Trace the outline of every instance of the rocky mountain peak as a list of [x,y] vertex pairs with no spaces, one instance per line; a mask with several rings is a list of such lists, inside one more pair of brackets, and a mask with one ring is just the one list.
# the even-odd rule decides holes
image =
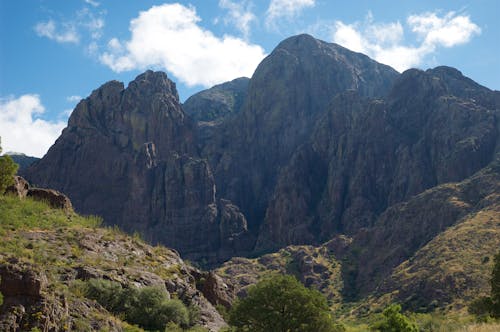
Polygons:
[[127,89],[135,92],[144,96],[150,96],[158,93],[172,96],[178,103],[179,98],[175,83],[170,80],[164,72],[160,71],[155,72],[151,70],[147,70],[147,71],[137,76],[134,80],[130,82]]

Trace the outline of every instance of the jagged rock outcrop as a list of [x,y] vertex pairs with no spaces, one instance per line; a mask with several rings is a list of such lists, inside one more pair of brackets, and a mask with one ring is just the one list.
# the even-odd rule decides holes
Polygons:
[[[53,188],[69,195],[77,212],[102,216],[107,224],[115,224],[130,232],[138,232],[153,243],[160,242],[176,249],[189,258],[211,262],[225,259],[218,254],[234,255],[230,249],[220,247],[227,242],[237,242],[238,235],[244,237],[246,227],[244,218],[235,213],[236,220],[227,220],[227,213],[222,220],[219,206],[223,206],[216,197],[215,183],[209,164],[198,156],[194,125],[181,109],[175,84],[169,80],[165,73],[148,71],[140,75],[125,88],[122,83],[115,81],[106,83],[77,105],[69,120],[68,126],[43,159],[24,172],[28,180],[40,186]],[[237,233],[225,229],[224,225],[238,229]],[[228,235],[231,239],[221,238],[221,234]]]
[[234,287],[233,297],[237,296],[241,297],[246,296],[249,287],[255,284],[259,281],[274,273],[293,275],[305,285],[311,288],[316,289],[324,294],[332,308],[338,308],[342,300],[341,291],[343,287],[343,283],[341,273],[341,262],[336,259],[332,250],[326,246],[312,247],[314,246],[288,246],[275,253],[264,255],[260,257],[251,259],[236,257],[226,262],[216,270],[217,274],[225,281]]
[[29,189],[29,184],[25,179],[21,177],[16,175],[15,177],[14,175],[14,184],[6,188],[6,193],[13,194],[19,197],[19,198],[23,198],[27,196]]
[[62,209],[68,212],[73,212],[72,204],[69,198],[65,195],[57,191],[52,189],[36,188],[30,188],[27,193],[27,197],[30,197],[37,200],[46,201],[51,207]]
[[47,202],[51,207],[65,210],[68,213],[72,213],[73,209],[71,201],[67,196],[62,193],[52,189],[39,188],[31,187],[27,181],[20,176],[15,175],[14,178],[14,184],[8,187],[6,190],[7,193],[13,194],[21,198],[30,197],[36,200]]
[[247,218],[251,230],[256,233],[264,217],[267,206],[275,187],[279,169],[287,165],[296,148],[307,140],[316,121],[336,94],[349,90],[356,90],[360,95],[372,97],[385,95],[398,75],[396,71],[389,67],[376,62],[364,55],[350,51],[338,45],[324,42],[307,35],[299,35],[284,40],[259,65],[250,81],[247,98],[239,115],[224,122],[210,140],[204,142],[204,154],[209,160],[214,172],[218,190],[222,197],[229,199],[239,206]]
[[199,123],[219,123],[229,116],[239,112],[247,95],[248,86],[250,79],[245,77],[241,77],[225,83],[217,85],[211,88],[195,94],[188,98],[182,105],[183,110],[196,121]]
[[182,106],[183,110],[195,121],[198,128],[198,135],[200,144],[203,145],[205,141],[209,140],[219,129],[223,122],[236,115],[240,112],[247,95],[248,86],[250,79],[245,77],[241,77],[226,83],[220,84],[208,89],[195,94],[187,99]]
[[[459,242],[459,232],[451,228],[468,227],[469,231],[481,233],[482,223],[492,223],[488,227],[491,234],[468,239],[470,245],[478,244],[473,248],[461,248],[463,256],[487,252],[484,248],[500,246],[500,239],[494,235],[500,231],[500,215],[497,213],[500,205],[500,160],[495,160],[492,164],[462,182],[444,184],[428,190],[402,203],[392,206],[383,213],[372,228],[358,233],[354,238],[352,247],[359,248],[351,260],[356,263],[355,287],[359,295],[363,296],[374,290],[386,293],[401,288],[400,300],[410,302],[408,292],[402,290],[411,286],[407,279],[403,286],[403,267],[393,270],[407,260],[404,270],[409,267],[413,274],[419,264],[438,264],[439,258],[432,259],[427,253],[428,260],[420,258],[426,251],[425,246],[431,246],[433,242],[443,241],[437,236],[446,237],[446,232],[453,234]],[[413,280],[419,280],[419,287],[414,283],[415,288],[411,291],[414,298],[428,304],[438,297],[429,296],[428,289],[432,279],[426,280],[425,274]],[[449,275],[448,286],[444,281],[439,287],[434,284],[436,292],[443,291],[445,287],[453,287],[453,275]],[[461,296],[465,296],[468,289],[478,289],[472,285],[459,285]],[[458,296],[455,291],[440,297],[441,304],[446,301],[446,296],[452,298]],[[460,259],[460,253],[456,250],[448,258]],[[488,219],[476,219],[477,214],[489,215]],[[469,224],[478,223],[475,229]],[[484,279],[487,273],[477,280]],[[438,255],[439,249],[433,254]],[[461,237],[468,236],[461,233]],[[468,262],[463,266],[469,266]]]
[[[451,68],[439,67],[429,71],[410,70],[402,74],[387,97],[382,99],[367,99],[354,92],[347,92],[336,97],[325,114],[318,121],[310,140],[296,151],[289,164],[282,170],[262,227],[256,247],[265,250],[276,249],[289,243],[322,243],[338,233],[354,234],[363,228],[372,226],[380,214],[390,207],[439,184],[464,180],[487,165],[495,156],[499,134],[498,121],[500,106],[497,93],[478,85]],[[464,88],[456,89],[459,78]]]

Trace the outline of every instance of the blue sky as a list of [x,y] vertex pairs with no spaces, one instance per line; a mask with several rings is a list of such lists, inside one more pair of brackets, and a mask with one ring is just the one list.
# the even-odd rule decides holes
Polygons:
[[127,83],[146,69],[163,70],[176,82],[182,101],[197,91],[240,76],[251,76],[256,66],[280,41],[289,36],[305,32],[329,42],[335,42],[368,55],[401,71],[413,67],[425,69],[439,65],[454,66],[476,81],[492,89],[500,90],[500,25],[498,18],[500,7],[498,0],[441,1],[411,0],[399,1],[377,0],[199,0],[170,2],[149,0],[0,0],[0,134],[4,151],[15,151],[41,157],[53,143],[67,123],[68,116],[79,100],[107,81],[114,79]]

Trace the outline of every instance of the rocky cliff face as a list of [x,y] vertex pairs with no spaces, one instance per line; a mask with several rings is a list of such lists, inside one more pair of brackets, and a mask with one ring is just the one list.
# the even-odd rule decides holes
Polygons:
[[256,233],[264,217],[267,206],[275,186],[279,169],[287,164],[298,146],[308,139],[315,123],[335,95],[346,90],[353,90],[364,96],[372,97],[385,95],[398,75],[392,68],[378,63],[361,54],[352,52],[340,46],[320,41],[308,35],[299,35],[285,40],[259,65],[250,81],[247,98],[239,115],[235,118],[225,122],[217,131],[212,139],[205,141],[203,154],[208,158],[212,166],[219,192],[242,208],[249,222],[249,228]]
[[[125,88],[122,83],[114,81],[106,83],[78,104],[61,136],[43,159],[34,165],[24,173],[31,182],[39,186],[54,188],[70,196],[77,211],[102,216],[107,223],[116,224],[129,231],[137,231],[150,241],[164,243],[195,259],[219,260],[218,255],[231,255],[233,249],[224,245],[243,247],[245,242],[246,220],[229,201],[220,201],[216,196],[215,182],[208,163],[199,157],[196,146],[194,125],[181,109],[175,86],[164,73],[149,71],[140,75]],[[232,214],[222,213],[228,209],[237,210]]]
[[281,172],[259,236],[257,247],[264,249],[275,249],[290,243],[320,243],[329,239],[335,233],[354,234],[362,228],[371,227],[379,215],[389,207],[406,200],[427,189],[443,183],[461,181],[483,168],[494,158],[499,134],[497,121],[500,107],[496,100],[497,94],[472,82],[453,69],[442,67],[426,71],[410,70],[402,74],[387,97],[382,99],[366,99],[351,91],[337,96],[331,104],[328,111],[318,120],[310,141],[299,148],[289,163]]
[[221,84],[195,94],[187,99],[182,106],[183,110],[196,121],[202,123],[213,122],[217,123],[223,120],[227,117],[240,111],[244,101],[246,99],[248,86],[250,79],[245,77],[241,77],[229,82]]

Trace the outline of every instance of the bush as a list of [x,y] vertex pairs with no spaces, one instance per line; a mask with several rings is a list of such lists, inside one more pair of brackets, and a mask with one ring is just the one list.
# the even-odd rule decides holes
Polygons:
[[90,279],[87,283],[85,290],[85,296],[96,301],[110,312],[117,313],[124,311],[124,300],[125,293],[120,283],[114,282],[108,280],[100,279]]
[[87,282],[85,294],[88,298],[95,300],[109,311],[115,314],[122,316],[128,323],[135,324],[147,330],[157,330],[164,331],[168,323],[185,328],[190,325],[190,312],[186,306],[179,300],[175,299],[168,299],[166,291],[162,288],[153,286],[141,288],[132,287],[128,288],[123,288],[119,283],[101,279],[92,279]]
[[376,322],[369,327],[374,331],[387,332],[418,332],[417,325],[408,318],[408,317],[401,313],[401,306],[398,304],[392,304],[384,310],[381,318]]
[[488,317],[500,318],[500,252],[494,257],[494,263],[491,280],[490,279],[491,287],[491,296],[478,298],[469,305],[469,312],[477,316],[479,321],[484,321],[488,319]]
[[330,316],[329,309],[326,299],[317,291],[308,289],[292,276],[276,276],[264,280],[251,287],[246,298],[236,301],[229,314],[229,323],[234,326],[236,331],[252,331],[256,332],[277,331],[318,332],[341,331],[342,327],[335,325]]
[[491,299],[492,303],[491,310],[492,316],[496,318],[500,318],[500,250],[495,257],[494,261],[494,265],[492,273],[491,284]]
[[[0,195],[4,195],[6,188],[14,183],[14,176],[17,171],[19,166],[14,162],[10,156],[6,155],[0,157]],[[3,151],[0,145],[0,153]]]

